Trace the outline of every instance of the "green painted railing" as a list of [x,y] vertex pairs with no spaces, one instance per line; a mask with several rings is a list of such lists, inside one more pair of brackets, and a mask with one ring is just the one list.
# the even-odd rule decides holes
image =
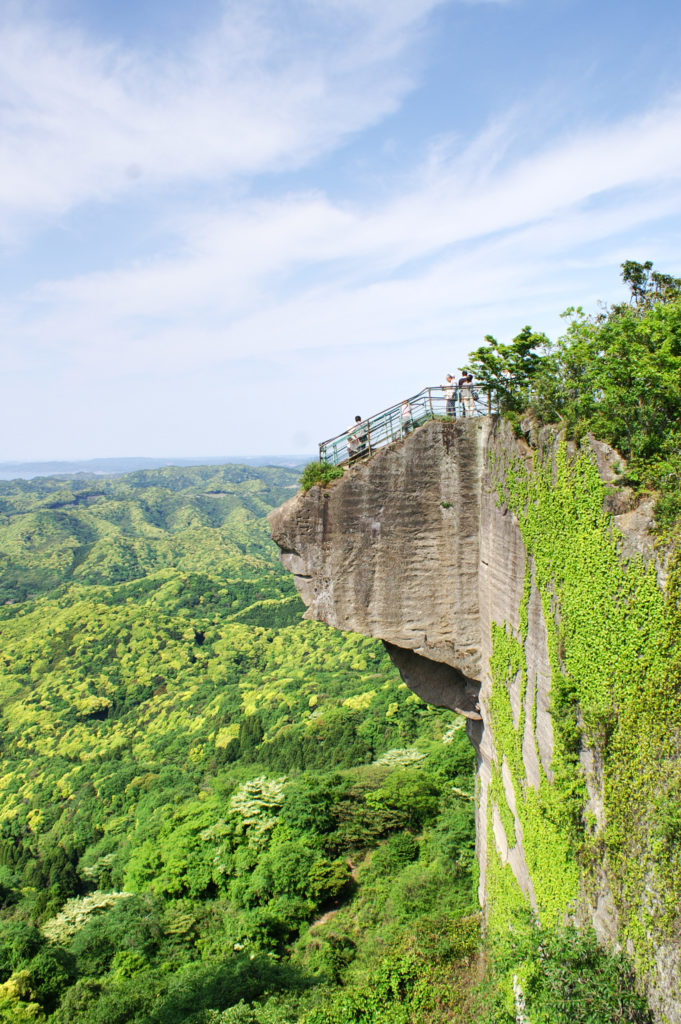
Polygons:
[[426,421],[438,417],[453,417],[489,415],[496,407],[493,393],[488,389],[474,385],[458,388],[441,386],[429,387],[367,419],[355,423],[343,432],[319,445],[319,460],[334,465],[340,465],[367,457],[377,450],[401,438]]

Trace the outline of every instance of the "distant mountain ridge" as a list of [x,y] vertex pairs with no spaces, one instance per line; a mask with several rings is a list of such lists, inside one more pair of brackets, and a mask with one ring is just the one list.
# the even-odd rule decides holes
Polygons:
[[100,458],[85,460],[0,461],[0,480],[29,479],[40,476],[70,476],[78,474],[95,475],[118,475],[145,469],[152,469],[174,466],[181,467],[232,464],[236,465],[297,467],[308,463],[315,457],[308,454],[283,454],[285,455],[189,457],[132,457]]
[[108,585],[138,579],[155,570],[171,567],[187,571],[219,571],[235,573],[238,578],[269,568],[277,562],[263,517],[295,491],[299,472],[286,467],[222,466],[142,468],[129,475],[53,477],[0,481],[0,602],[21,600],[47,593],[64,583]]

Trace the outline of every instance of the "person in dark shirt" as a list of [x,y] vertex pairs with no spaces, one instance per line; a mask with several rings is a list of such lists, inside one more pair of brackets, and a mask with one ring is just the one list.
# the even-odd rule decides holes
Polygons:
[[[469,375],[467,370],[465,367],[461,372],[462,374],[458,381],[458,392],[460,401],[461,415],[465,417],[467,414],[467,410],[469,407],[469,401],[471,389],[469,382]],[[472,383],[472,375],[470,379]]]
[[475,400],[477,396],[473,386],[474,380],[472,373],[469,370],[467,377],[466,391],[464,393],[464,400],[467,410],[466,414],[470,416],[475,416]]

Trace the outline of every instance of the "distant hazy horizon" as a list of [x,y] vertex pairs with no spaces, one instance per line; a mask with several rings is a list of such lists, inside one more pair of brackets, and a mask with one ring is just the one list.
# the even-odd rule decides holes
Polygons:
[[27,479],[43,476],[72,476],[80,473],[105,476],[124,474],[140,470],[176,466],[184,467],[202,465],[223,465],[228,464],[254,466],[264,466],[268,465],[297,467],[311,461],[315,456],[311,454],[254,456],[172,457],[127,457],[78,460],[56,460],[10,461],[0,462],[0,480]]

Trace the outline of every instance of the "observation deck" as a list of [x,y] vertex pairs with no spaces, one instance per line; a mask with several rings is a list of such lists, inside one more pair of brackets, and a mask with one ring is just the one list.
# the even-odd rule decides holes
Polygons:
[[352,463],[371,456],[377,450],[403,437],[430,419],[489,415],[496,411],[496,395],[489,387],[474,385],[450,388],[443,385],[427,387],[418,393],[366,419],[356,423],[341,433],[319,444],[319,461],[336,466]]

